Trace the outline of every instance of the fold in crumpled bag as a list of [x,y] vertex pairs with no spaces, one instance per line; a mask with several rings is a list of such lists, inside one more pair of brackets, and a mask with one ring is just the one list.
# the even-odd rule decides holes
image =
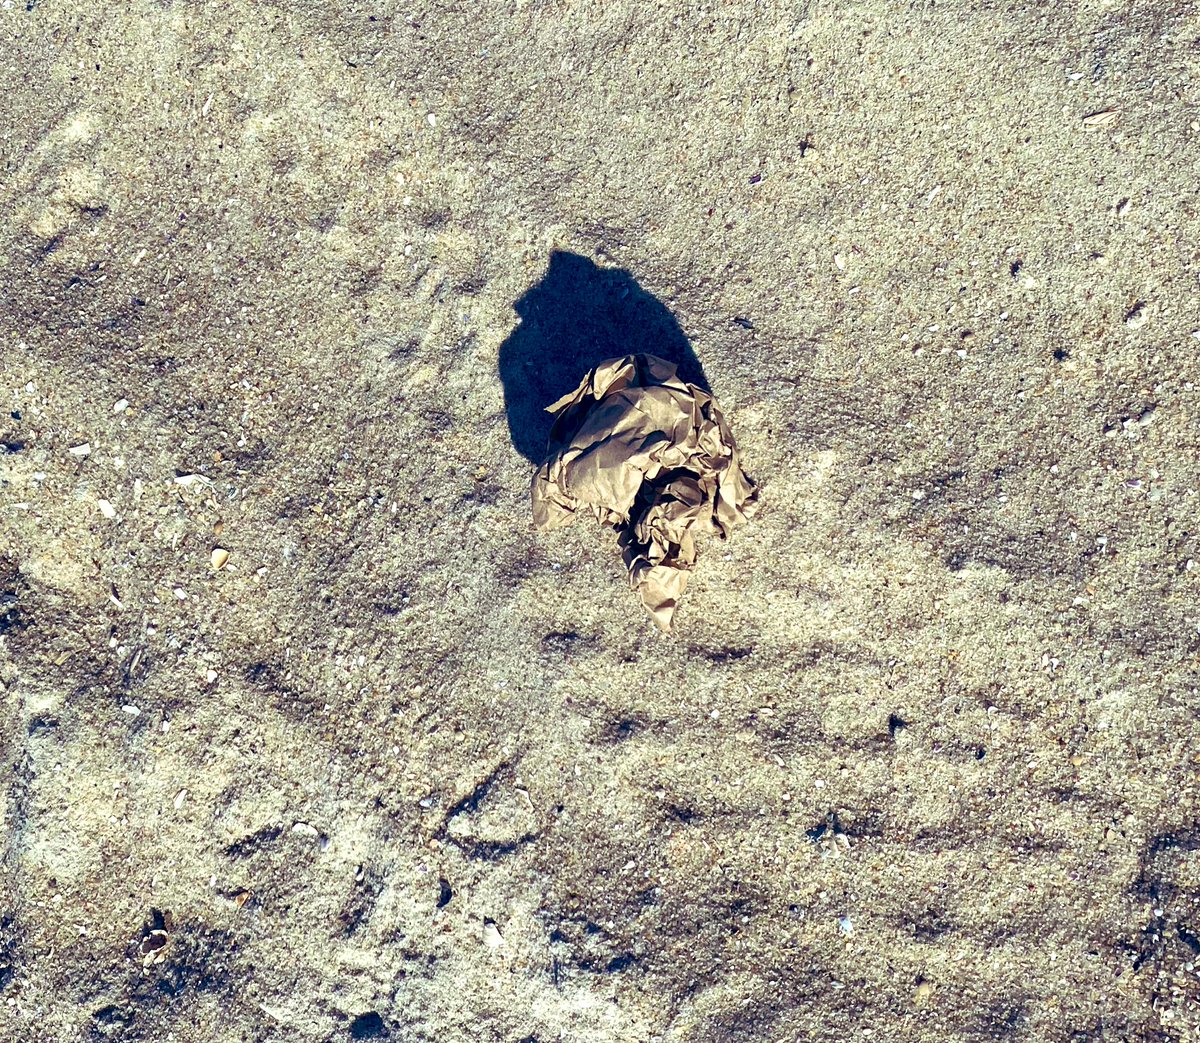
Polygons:
[[589,508],[601,522],[616,527],[633,587],[661,630],[667,631],[697,557],[695,536],[706,531],[726,536],[752,513],[757,494],[754,483],[743,473],[735,441],[725,418],[711,394],[678,378],[675,365],[655,356],[641,354],[603,361],[572,392],[546,408],[557,415],[550,434],[547,460],[534,474],[532,486],[533,518],[538,529],[549,530],[567,525],[579,510]]

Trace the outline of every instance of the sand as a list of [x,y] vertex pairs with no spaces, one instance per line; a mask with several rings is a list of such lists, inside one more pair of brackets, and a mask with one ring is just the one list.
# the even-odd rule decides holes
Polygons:
[[[1200,1040],[1200,722],[1200,456],[1197,152],[1200,15],[1182,3],[748,3],[278,4],[19,0],[0,9],[0,809],[0,1038],[35,1041],[633,1043]],[[658,635],[628,585],[613,534],[585,521],[550,535],[533,531],[527,488],[552,391],[595,359],[646,349],[671,356],[712,387],[763,495],[758,515],[727,542],[706,541],[670,637]]]

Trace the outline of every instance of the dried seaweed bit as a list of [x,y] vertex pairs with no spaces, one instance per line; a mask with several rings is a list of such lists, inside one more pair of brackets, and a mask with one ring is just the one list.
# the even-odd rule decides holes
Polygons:
[[697,556],[696,536],[702,532],[726,536],[750,516],[758,499],[755,484],[745,475],[731,430],[715,399],[708,392],[677,377],[675,365],[653,355],[631,355],[599,363],[575,390],[547,408],[555,414],[546,462],[534,473],[532,487],[533,518],[538,529],[551,530],[569,524],[578,510],[589,509],[601,522],[616,528],[631,583],[660,629],[667,633]]

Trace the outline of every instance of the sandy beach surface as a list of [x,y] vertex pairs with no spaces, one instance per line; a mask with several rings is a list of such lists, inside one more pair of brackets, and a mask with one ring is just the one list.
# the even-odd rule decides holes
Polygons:
[[[799,1043],[852,1040],[1191,1043],[1200,1039],[1200,13],[1185,2],[809,2],[215,3],[4,0],[0,34],[0,1039],[37,1042],[310,1043],[381,1039],[430,1043]],[[670,636],[660,636],[629,587],[613,533],[586,519],[553,534],[533,530],[528,486],[549,426],[542,409],[599,359],[643,350],[672,358],[719,399],[762,498],[757,515],[727,541],[706,540]]]

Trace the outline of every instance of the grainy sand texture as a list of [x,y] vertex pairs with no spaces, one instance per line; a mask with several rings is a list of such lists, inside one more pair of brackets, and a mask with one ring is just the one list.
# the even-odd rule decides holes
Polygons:
[[[1200,302],[1200,13],[1184,2],[726,2],[291,3],[3,0],[0,35],[0,1038],[18,1043],[338,1043],[800,1043],[855,1040],[1191,1043],[1200,1039]],[[720,400],[762,499],[757,515],[725,541],[706,539],[670,636],[660,635],[629,588],[614,534],[585,519],[552,534],[533,531],[528,486],[550,423],[541,411],[599,360],[638,351],[667,356]]]

